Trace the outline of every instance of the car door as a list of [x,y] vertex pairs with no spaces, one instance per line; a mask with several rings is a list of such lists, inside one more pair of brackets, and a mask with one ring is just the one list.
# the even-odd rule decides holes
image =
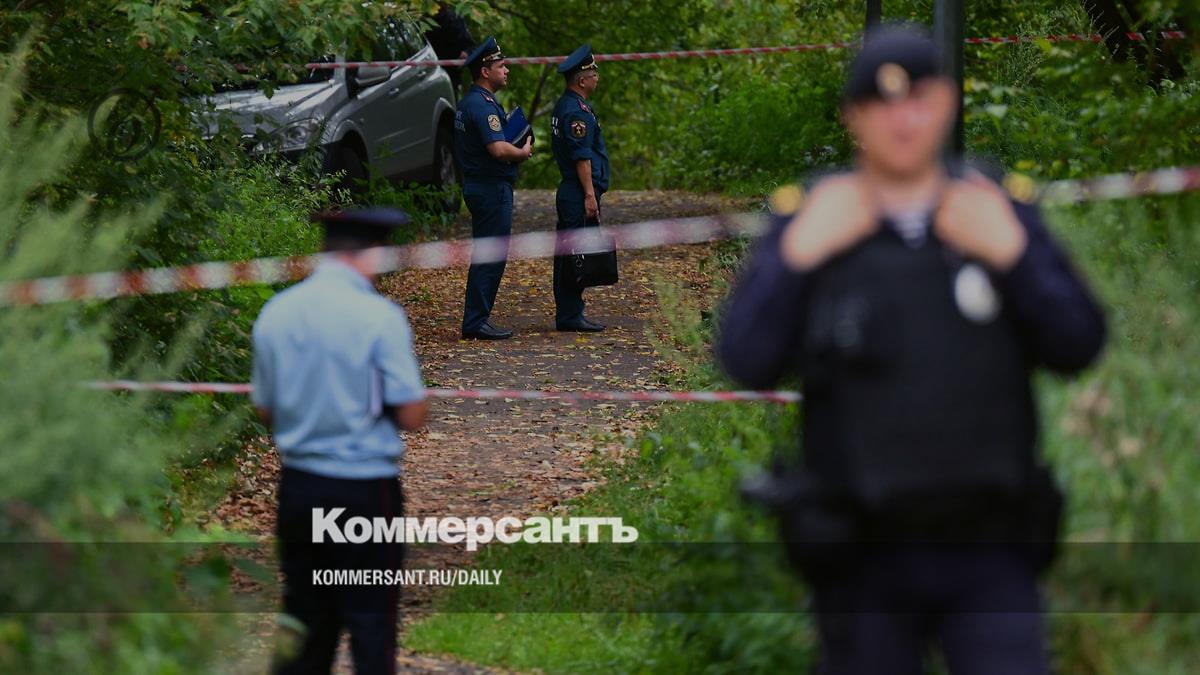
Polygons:
[[[369,160],[374,171],[385,176],[391,176],[405,172],[412,161],[411,148],[422,140],[407,119],[414,114],[412,110],[411,91],[422,78],[420,71],[429,69],[407,66],[390,69],[388,78],[382,82],[358,90],[353,117],[363,133]],[[402,23],[389,20],[382,25],[372,58],[378,61],[406,61],[414,55],[408,44]]]
[[[403,174],[414,175],[422,173],[432,165],[436,130],[435,112],[439,95],[438,78],[442,70],[436,67],[409,67],[406,73],[400,74],[403,79],[397,95],[402,101],[395,119],[397,146],[397,170]],[[395,21],[391,24],[396,37],[397,52],[405,54],[404,60],[436,60],[436,55],[418,27],[411,23]]]

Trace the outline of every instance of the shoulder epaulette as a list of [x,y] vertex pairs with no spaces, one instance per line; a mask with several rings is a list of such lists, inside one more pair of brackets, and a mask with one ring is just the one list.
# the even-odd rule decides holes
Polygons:
[[1031,203],[1036,199],[1037,193],[1037,186],[1035,181],[1031,178],[1023,174],[1013,172],[1006,175],[1002,181],[1002,185],[1010,196],[1015,200],[1024,203]]
[[775,190],[769,198],[768,203],[771,213],[775,215],[792,215],[799,210],[804,198],[804,191],[802,187],[796,184],[782,186]]

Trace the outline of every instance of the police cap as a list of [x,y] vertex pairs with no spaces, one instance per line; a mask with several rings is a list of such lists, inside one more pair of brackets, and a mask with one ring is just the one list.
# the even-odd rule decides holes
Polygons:
[[914,83],[922,79],[942,75],[942,69],[938,51],[932,38],[924,28],[910,24],[888,24],[872,28],[865,34],[862,48],[852,62],[843,94],[843,100],[849,103],[880,99],[892,100],[906,97]]
[[466,57],[465,64],[469,69],[473,69],[506,59],[493,36],[489,36]]
[[324,226],[327,237],[356,240],[368,244],[386,241],[390,232],[407,225],[411,222],[410,216],[403,210],[396,208],[369,208],[318,212],[311,216],[312,221],[319,222]]
[[565,76],[569,76],[577,72],[584,70],[597,69],[597,64],[594,58],[590,44],[584,44],[578,48],[568,56],[557,66],[557,72]]

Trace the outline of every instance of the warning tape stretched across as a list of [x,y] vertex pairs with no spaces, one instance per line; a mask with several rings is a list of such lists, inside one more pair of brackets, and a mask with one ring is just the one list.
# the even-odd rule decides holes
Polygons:
[[[571,253],[588,253],[609,250],[604,234],[611,235],[619,249],[631,250],[670,245],[703,243],[743,235],[752,236],[762,233],[767,221],[761,213],[738,214],[649,221],[626,225],[555,232],[531,232],[512,236],[432,242],[398,247],[382,247],[374,272],[383,273],[412,268],[436,268],[519,259],[543,258]],[[73,300],[103,299],[222,288],[243,285],[280,283],[305,278],[321,259],[321,255],[264,258],[235,262],[208,262],[194,265],[0,282],[0,307],[43,304]],[[1040,188],[1032,179],[1014,174],[1004,181],[1014,195],[1051,204],[1061,204],[1149,195],[1165,195],[1200,189],[1200,166],[1048,183]]]
[[[739,235],[753,235],[760,232],[764,223],[760,214],[737,214],[722,216],[659,220],[605,228],[589,228],[559,232],[531,232],[512,236],[432,242],[398,247],[380,247],[374,272],[382,273],[412,268],[443,268],[467,264],[550,257],[570,253],[592,253],[610,250],[604,233],[611,235],[620,249],[636,249],[678,244],[702,243]],[[0,306],[33,305],[70,300],[101,299],[220,288],[261,283],[272,284],[302,279],[310,273],[324,256],[317,254],[308,256],[262,258],[237,262],[212,262],[186,266],[44,278],[0,283]]]
[[[837,50],[855,46],[856,42],[837,41],[828,43],[803,44],[767,47],[728,48],[599,54],[594,55],[595,61],[634,61],[691,58],[709,58],[745,55]],[[352,69],[364,67],[453,67],[465,65],[463,59],[435,60],[369,61],[357,62],[314,62],[305,64],[304,68],[309,70]],[[977,37],[963,39],[965,43],[974,45],[1024,43],[1043,41],[1056,42],[1103,42],[1103,36],[1099,34],[1066,34],[1062,35]],[[505,63],[511,65],[554,64],[565,60],[565,56],[507,57]],[[1169,40],[1186,39],[1184,31],[1161,31],[1161,38]],[[1153,34],[1130,32],[1125,35],[1130,40],[1145,41],[1151,38]]]
[[[1184,167],[1133,173],[1115,174],[1085,179],[1056,181],[1045,185],[1041,190],[1035,190],[1038,200],[1045,204],[1067,204],[1152,195],[1167,195],[1200,190],[1200,167]],[[1010,185],[1012,177],[1032,183],[1032,180],[1014,173],[1006,183]]]
[[[557,400],[567,402],[602,401],[645,402],[741,402],[758,401],[778,403],[795,403],[801,400],[801,393],[792,391],[575,391],[549,390],[520,390],[485,388],[460,390],[441,388],[425,389],[426,396],[431,398],[458,399]],[[245,383],[144,382],[120,380],[87,382],[89,389],[177,393],[232,394],[250,394],[253,385]]]

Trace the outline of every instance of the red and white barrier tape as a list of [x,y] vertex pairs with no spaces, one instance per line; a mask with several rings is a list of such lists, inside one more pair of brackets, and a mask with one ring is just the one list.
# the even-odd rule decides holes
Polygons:
[[[837,41],[829,43],[801,44],[770,47],[726,48],[600,54],[593,55],[596,61],[633,61],[690,58],[708,58],[745,55],[836,50],[854,47],[856,42]],[[322,62],[313,62],[305,64],[304,68],[309,70],[350,69],[365,67],[384,67],[393,68],[409,66],[422,67],[453,67],[465,65],[463,59],[432,60],[373,61],[332,63]],[[1044,40],[1052,42],[1103,42],[1103,36],[1096,34],[1066,34],[1060,35],[1026,36],[1002,36],[965,38],[964,43],[973,45],[990,44],[1025,43]],[[567,56],[508,57],[504,63],[511,65],[551,64],[562,62]],[[1184,31],[1162,31],[1161,38],[1169,40],[1186,39]],[[1152,34],[1132,32],[1125,34],[1130,40],[1147,41]]]
[[[433,242],[397,247],[380,247],[374,272],[382,273],[412,268],[443,268],[467,264],[550,257],[571,252],[585,253],[609,250],[602,233],[611,235],[620,249],[636,249],[678,244],[702,243],[741,234],[754,235],[761,231],[765,221],[758,213],[660,220],[613,227],[580,229],[557,232],[533,232],[510,236]],[[265,258],[236,262],[212,262],[186,266],[44,278],[0,283],[0,306],[35,305],[69,300],[102,299],[221,288],[262,283],[272,284],[302,279],[312,271],[324,256],[318,255]]]
[[[567,402],[608,401],[633,402],[746,402],[757,401],[779,403],[795,403],[801,400],[801,393],[792,391],[575,391],[549,390],[520,390],[485,388],[460,390],[441,388],[425,389],[426,397],[446,399],[557,400]],[[86,383],[89,388],[116,391],[148,391],[172,393],[250,394],[253,386],[247,383],[146,382],[119,380],[115,381],[96,381]]]
[[[1200,190],[1200,166],[1162,169],[1142,172],[1117,174],[1074,180],[1062,180],[1049,183],[1040,189],[1035,189],[1036,198],[1043,204],[1069,204],[1093,201],[1100,201],[1150,195],[1168,195]],[[1011,185],[1013,176],[1018,181],[1033,181],[1018,174],[1013,174],[1004,182]]]
[[[766,218],[760,213],[739,214],[650,221],[626,225],[555,232],[531,232],[512,236],[433,242],[380,249],[375,272],[382,273],[411,268],[442,268],[467,264],[550,257],[575,251],[584,253],[608,250],[602,234],[612,235],[619,249],[629,250],[681,244],[705,243],[740,235],[758,235],[766,228]],[[241,285],[282,283],[306,277],[321,259],[322,255],[265,258],[235,262],[212,262],[184,266],[0,282],[0,307],[44,304],[72,300],[99,299],[217,289]],[[1014,194],[1031,199],[1040,197],[1045,204],[1060,204],[1148,195],[1165,195],[1200,189],[1200,167],[1186,167],[1050,183],[1040,188],[1029,178],[1013,174],[1004,182]]]

